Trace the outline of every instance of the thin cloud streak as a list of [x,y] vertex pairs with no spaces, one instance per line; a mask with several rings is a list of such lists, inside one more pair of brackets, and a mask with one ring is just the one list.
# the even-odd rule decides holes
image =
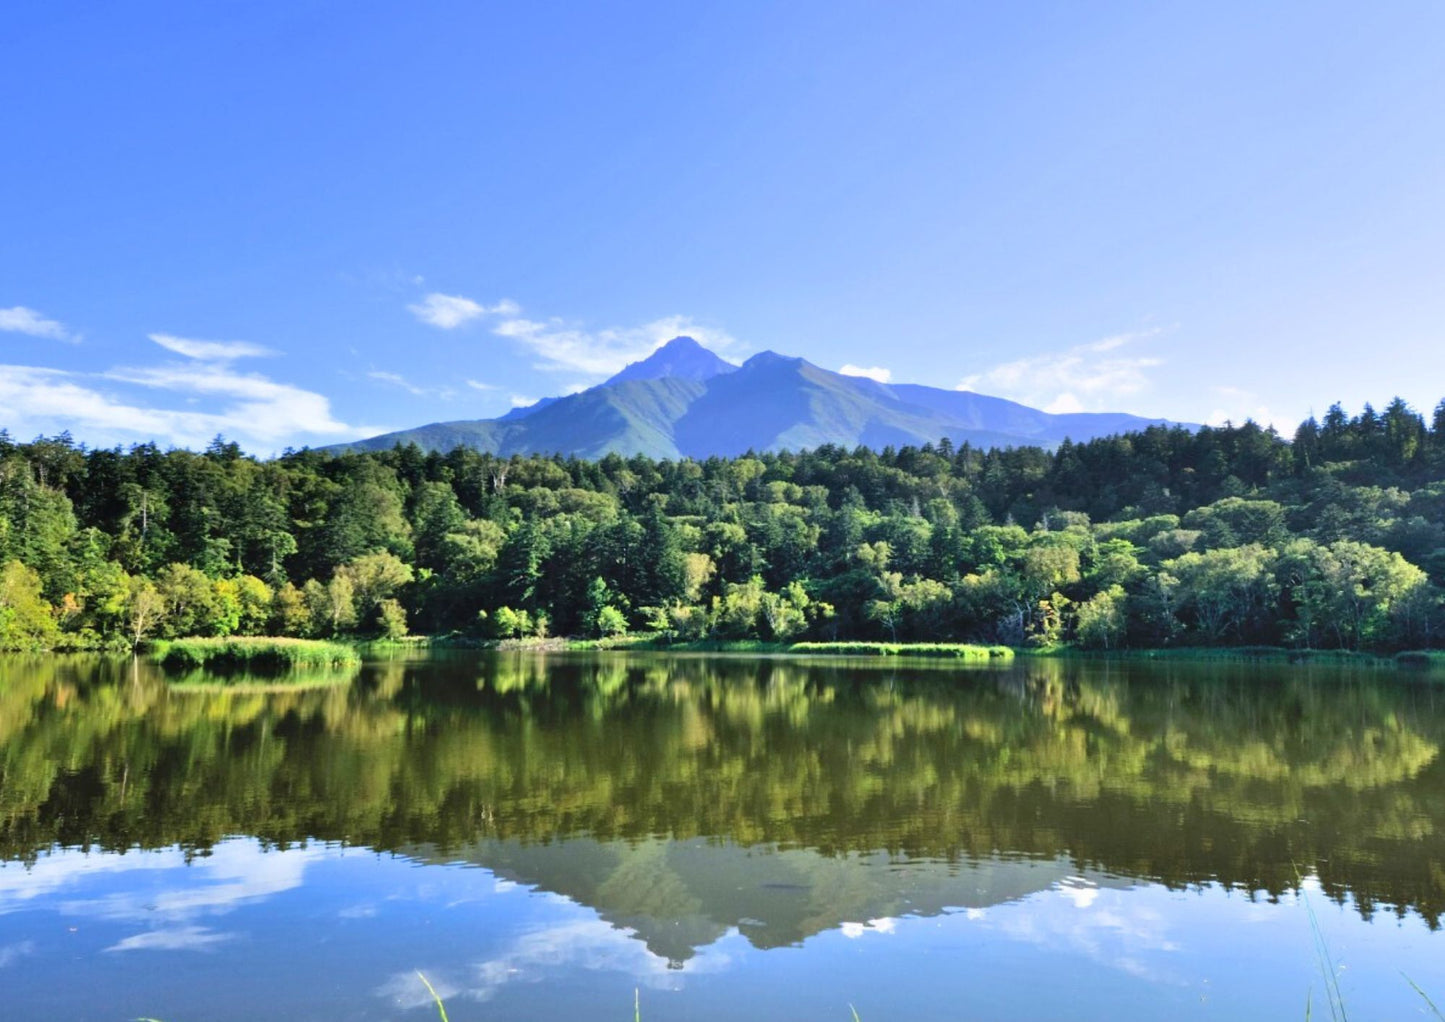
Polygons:
[[206,361],[228,362],[243,358],[272,356],[276,352],[261,346],[241,341],[213,341],[189,339],[161,333],[148,334],[151,341],[166,349],[189,358]]
[[504,298],[493,306],[486,306],[465,297],[434,292],[425,296],[421,302],[409,305],[408,309],[419,321],[438,328],[448,330],[454,329],[474,320],[490,315],[515,316],[521,311],[516,303]]
[[426,396],[431,391],[412,383],[399,374],[385,371],[371,371],[367,373],[368,378],[398,387],[415,396]]
[[1021,358],[966,377],[958,384],[957,389],[1010,398],[1052,413],[1092,411],[1121,411],[1119,404],[1126,399],[1149,390],[1152,384],[1148,371],[1165,364],[1158,356],[1126,354],[1120,350],[1156,336],[1162,331],[1156,329],[1113,336],[1062,351]]
[[[326,396],[255,373],[239,372],[230,365],[234,360],[275,354],[269,349],[243,341],[200,341],[159,333],[148,335],[155,344],[186,359],[156,366],[118,367],[93,374],[26,365],[0,365],[0,422],[23,436],[76,430],[103,442],[162,442],[197,448],[218,434],[266,450],[300,439],[351,440],[385,430],[377,426],[353,426],[337,419]],[[121,392],[124,387],[173,394],[189,404],[205,398],[222,403],[218,410],[197,411],[189,408],[159,407]]]
[[469,298],[432,293],[421,302],[407,307],[420,321],[447,331],[475,320],[489,319],[489,332],[525,347],[541,360],[534,367],[543,371],[576,372],[595,378],[613,375],[630,363],[645,358],[668,341],[680,335],[690,336],[715,352],[736,348],[738,341],[724,331],[699,324],[689,317],[678,315],[664,317],[636,327],[590,329],[555,318],[537,320],[524,317],[518,304],[506,299],[489,306]]
[[61,322],[47,317],[36,310],[23,306],[0,309],[0,332],[14,332],[36,337],[58,340],[69,343],[76,343],[81,339],[80,335],[72,333]]

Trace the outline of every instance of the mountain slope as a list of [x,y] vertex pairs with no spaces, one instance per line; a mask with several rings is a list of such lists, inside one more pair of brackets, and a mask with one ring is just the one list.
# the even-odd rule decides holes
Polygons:
[[690,338],[677,338],[605,382],[575,395],[546,399],[496,419],[437,423],[344,445],[338,449],[375,450],[409,443],[444,452],[462,444],[502,455],[564,453],[593,459],[611,452],[660,458],[731,456],[750,450],[794,450],[824,445],[884,447],[949,440],[981,447],[1033,445],[1053,447],[1067,438],[1079,441],[1164,422],[1120,413],[1051,414],[1000,398],[911,384],[886,384],[825,370],[802,359],[764,351],[738,367],[724,361]]

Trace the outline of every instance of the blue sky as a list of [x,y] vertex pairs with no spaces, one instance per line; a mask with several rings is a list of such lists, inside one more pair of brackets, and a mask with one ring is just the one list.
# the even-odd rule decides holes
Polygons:
[[195,446],[220,431],[262,454],[444,419],[493,417],[517,401],[589,386],[674,333],[690,332],[734,360],[767,348],[906,382],[968,387],[1056,409],[1124,410],[1196,421],[1253,416],[1287,426],[1338,399],[1351,409],[1399,395],[1428,411],[1445,393],[1445,7],[1436,0],[1380,3],[608,3],[71,3],[15,0],[0,28],[0,422],[21,438],[65,428],[92,445],[147,439]]

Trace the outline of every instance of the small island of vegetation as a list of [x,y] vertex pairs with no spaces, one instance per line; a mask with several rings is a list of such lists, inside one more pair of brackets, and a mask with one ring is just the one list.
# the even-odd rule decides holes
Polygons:
[[[989,657],[991,647],[1118,651],[1277,647],[1388,652],[1432,649],[1441,630],[1445,567],[1445,401],[1428,421],[1397,398],[1380,414],[1368,406],[1352,419],[1337,405],[1286,439],[1253,423],[1197,430],[1165,426],[1077,445],[986,450],[954,445],[755,454],[693,462],[631,458],[495,457],[462,447],[444,455],[406,446],[375,453],[294,452],[260,461],[219,438],[207,450],[87,449],[63,435],[19,444],[0,432],[0,648],[15,649],[135,648],[151,640],[276,636],[332,641],[422,634],[485,642],[565,636],[608,641],[642,633],[653,644],[753,642],[805,652],[912,652]],[[171,645],[164,656],[203,663],[260,658],[242,642]],[[303,647],[268,644],[264,656],[286,658]]]

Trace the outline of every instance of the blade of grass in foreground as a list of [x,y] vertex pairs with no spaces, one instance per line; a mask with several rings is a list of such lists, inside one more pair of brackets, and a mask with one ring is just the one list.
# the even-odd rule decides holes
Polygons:
[[420,970],[416,970],[416,973],[428,991],[437,1006],[441,1020],[441,1022],[450,1022],[442,1000],[437,993],[430,982]]
[[1421,987],[1412,980],[1409,976],[1402,973],[1402,974],[1411,987],[1426,1003],[1435,1017],[1443,1022],[1445,1022],[1445,1016]]

